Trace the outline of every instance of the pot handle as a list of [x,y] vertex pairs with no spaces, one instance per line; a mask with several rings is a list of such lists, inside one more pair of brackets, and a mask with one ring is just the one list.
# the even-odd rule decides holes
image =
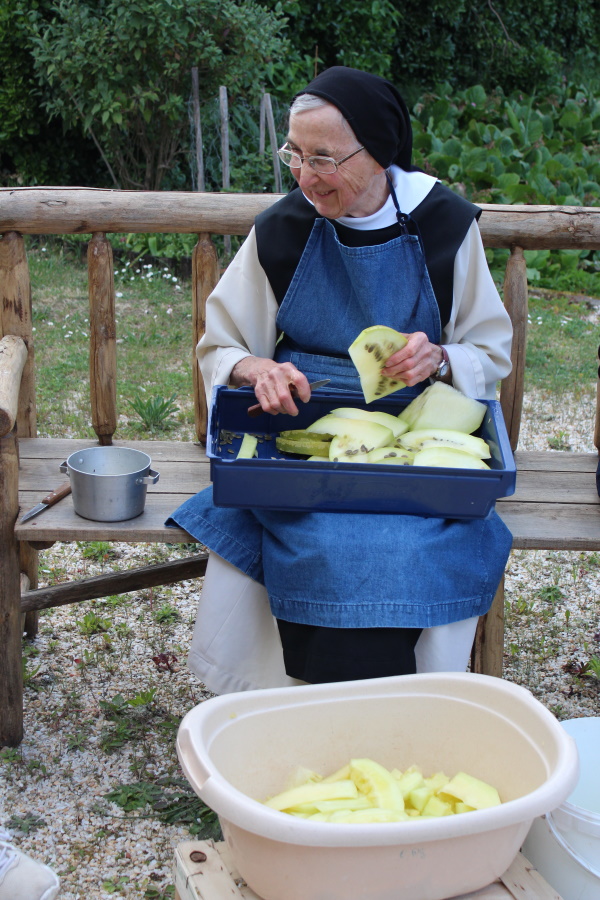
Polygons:
[[59,467],[60,471],[70,477],[70,474],[67,465],[67,461],[65,460]]
[[147,476],[136,479],[136,484],[143,484],[147,485],[152,484],[156,484],[159,479],[159,473],[151,469],[150,469]]

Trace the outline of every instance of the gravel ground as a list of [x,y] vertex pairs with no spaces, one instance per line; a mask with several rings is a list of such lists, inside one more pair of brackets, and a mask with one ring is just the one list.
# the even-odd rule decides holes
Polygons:
[[[191,797],[179,769],[174,747],[178,721],[189,708],[210,696],[188,671],[185,663],[201,582],[191,581],[177,585],[50,610],[40,616],[39,637],[27,643],[25,738],[20,748],[0,750],[0,776],[4,782],[0,799],[0,824],[9,827],[18,846],[50,864],[62,878],[61,900],[102,900],[116,896],[160,900],[172,897],[171,867],[175,845],[190,838],[199,807],[190,810]],[[594,676],[594,657],[600,657],[600,553],[514,551],[506,578],[505,677],[529,688],[560,719],[600,714],[600,670]],[[135,566],[193,552],[190,548],[117,545],[63,544],[41,554],[41,583],[54,583],[129,565]],[[591,451],[595,397],[585,399],[557,404],[539,394],[526,399],[521,446],[525,449],[548,449],[550,441],[570,445],[573,450]]]

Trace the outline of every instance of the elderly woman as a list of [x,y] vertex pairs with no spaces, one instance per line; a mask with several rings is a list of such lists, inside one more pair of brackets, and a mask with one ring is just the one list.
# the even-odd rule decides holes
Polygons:
[[[407,107],[391,82],[347,67],[332,67],[318,76],[292,101],[287,142],[278,153],[297,181],[296,188],[260,216],[244,244],[208,301],[206,333],[198,345],[198,357],[209,397],[215,384],[251,385],[264,412],[297,414],[292,392],[304,402],[310,400],[310,381],[327,377],[335,390],[360,390],[358,376],[346,350],[363,328],[383,324],[405,333],[408,344],[385,361],[384,372],[407,383],[397,399],[411,399],[437,378],[473,397],[494,398],[496,382],[510,372],[511,325],[489,273],[477,224],[478,209],[411,165],[412,135]],[[215,508],[209,488],[180,507],[170,518],[211,550],[189,661],[194,672],[214,693],[303,682],[339,681],[424,671],[466,670],[478,617],[488,611],[510,551],[511,535],[494,511],[484,520],[462,521],[391,514],[299,513]]]

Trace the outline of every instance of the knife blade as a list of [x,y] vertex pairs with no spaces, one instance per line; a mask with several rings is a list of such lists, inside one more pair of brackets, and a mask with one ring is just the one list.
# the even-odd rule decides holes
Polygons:
[[20,525],[24,523],[56,503],[66,496],[71,492],[71,485],[69,480],[49,494],[39,503],[22,516]]
[[[263,412],[261,405],[258,403],[248,408],[247,413],[250,417],[255,417],[259,415]],[[323,379],[310,383],[309,386],[311,390],[321,387],[329,383],[330,379]],[[294,386],[291,387],[292,393],[294,392]]]

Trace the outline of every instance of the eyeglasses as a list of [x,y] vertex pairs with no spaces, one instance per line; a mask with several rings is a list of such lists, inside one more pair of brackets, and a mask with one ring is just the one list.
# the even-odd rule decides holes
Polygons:
[[293,169],[300,169],[305,159],[311,168],[319,174],[331,174],[335,173],[341,164],[365,149],[363,146],[337,161],[331,157],[323,156],[313,156],[303,157],[297,152],[290,149],[287,144],[277,151],[279,157],[283,163]]

